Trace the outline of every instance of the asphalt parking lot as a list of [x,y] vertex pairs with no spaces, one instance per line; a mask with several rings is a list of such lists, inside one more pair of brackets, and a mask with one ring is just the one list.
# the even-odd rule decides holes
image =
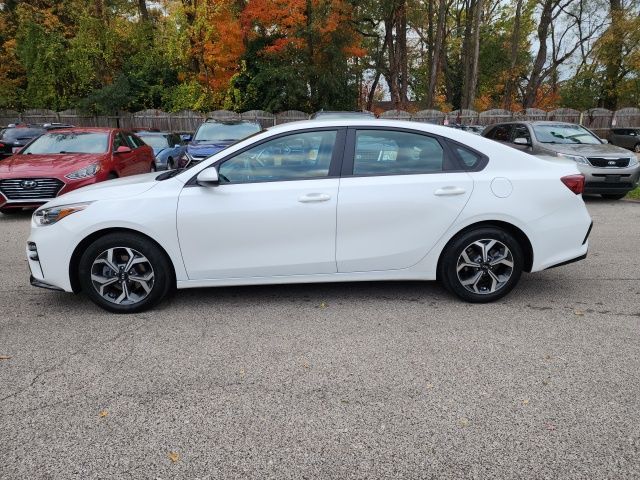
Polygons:
[[586,261],[524,277],[519,287],[502,302],[488,305],[464,305],[444,292],[437,284],[419,282],[252,287],[182,291],[156,310],[133,316],[115,316],[102,311],[82,297],[29,287],[24,248],[29,226],[29,214],[0,218],[0,356],[0,447],[0,477],[8,479],[37,478],[518,478],[639,478],[640,466],[640,203],[589,200],[587,204],[594,220],[590,254]]

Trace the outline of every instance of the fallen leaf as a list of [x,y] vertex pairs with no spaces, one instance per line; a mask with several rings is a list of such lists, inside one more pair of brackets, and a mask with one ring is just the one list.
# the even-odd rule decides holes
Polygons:
[[0,355],[0,360],[7,360],[11,359],[11,356],[4,355]]
[[173,463],[177,463],[180,458],[180,457],[179,453],[173,451],[168,453],[168,457],[171,461]]
[[427,389],[431,389],[434,388],[434,385],[430,383],[427,383],[426,386]]
[[528,405],[529,403],[529,399],[523,399],[522,402],[523,405]]
[[464,427],[468,426],[470,422],[468,418],[463,417],[459,420],[459,424],[463,427]]
[[549,385],[549,380],[547,379],[543,379],[542,382],[542,384],[546,386]]
[[582,316],[584,315],[584,311],[576,309],[574,312],[574,314],[578,316]]
[[309,369],[310,367],[308,363],[306,361],[305,363],[304,361],[303,366],[305,369]]
[[323,302],[318,306],[321,308],[326,308],[327,306],[328,305],[324,302]]
[[109,415],[107,414],[109,414],[107,410],[101,410],[98,415],[99,415],[100,418],[104,418],[105,417]]
[[244,368],[241,368],[239,372],[241,376],[242,375],[245,375],[245,371]]

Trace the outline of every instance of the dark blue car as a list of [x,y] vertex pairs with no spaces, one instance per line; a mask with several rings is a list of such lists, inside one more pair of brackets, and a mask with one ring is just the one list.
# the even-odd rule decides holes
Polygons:
[[183,156],[186,149],[185,143],[178,134],[166,132],[158,132],[140,131],[137,134],[144,142],[153,148],[157,170],[174,169],[177,165],[179,159]]
[[258,123],[246,121],[223,121],[208,119],[202,124],[198,128],[191,142],[187,147],[185,154],[180,159],[178,166],[182,168],[193,165],[214,154],[234,143],[261,131],[262,129]]

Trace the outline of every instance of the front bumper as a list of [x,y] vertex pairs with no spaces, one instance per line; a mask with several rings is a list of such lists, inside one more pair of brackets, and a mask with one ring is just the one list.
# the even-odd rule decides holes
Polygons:
[[579,165],[579,169],[585,176],[585,185],[584,194],[620,194],[625,193],[637,187],[640,176],[640,164],[632,167],[622,168],[602,168]]
[[43,281],[36,279],[31,273],[30,278],[30,284],[33,286],[50,290],[59,291],[64,291],[63,289],[49,284]]

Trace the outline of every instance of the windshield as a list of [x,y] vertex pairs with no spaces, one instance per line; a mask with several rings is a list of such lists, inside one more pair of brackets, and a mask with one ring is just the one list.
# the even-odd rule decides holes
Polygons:
[[46,132],[46,130],[41,128],[9,128],[5,129],[2,133],[1,140],[8,141],[14,141],[20,139],[30,139],[40,135]]
[[108,133],[86,132],[69,132],[65,133],[50,133],[42,136],[37,139],[21,152],[23,154],[48,154],[71,153],[104,153],[108,151]]
[[260,131],[261,129],[259,125],[254,123],[240,123],[234,124],[212,123],[203,123],[196,133],[194,140],[199,142],[230,141],[240,140]]
[[541,124],[539,125],[534,125],[533,129],[538,140],[542,143],[573,144],[599,144],[602,142],[584,127],[578,125],[556,124]]
[[137,134],[146,144],[150,146],[154,149],[161,149],[168,148],[169,144],[168,143],[168,138],[164,136],[160,135],[151,135]]

